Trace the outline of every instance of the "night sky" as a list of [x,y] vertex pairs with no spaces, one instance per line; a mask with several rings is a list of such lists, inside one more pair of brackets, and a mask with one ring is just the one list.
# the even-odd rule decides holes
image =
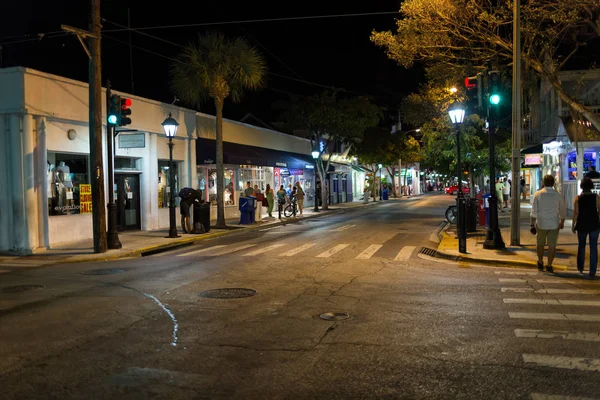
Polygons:
[[[183,45],[195,40],[196,34],[211,30],[219,30],[229,36],[243,36],[263,53],[268,63],[268,87],[257,93],[248,94],[241,104],[226,103],[224,112],[226,118],[239,119],[249,112],[266,122],[277,121],[277,115],[272,106],[276,101],[288,99],[288,94],[312,95],[324,89],[315,85],[276,76],[281,75],[321,85],[342,88],[352,94],[371,95],[381,105],[395,108],[403,96],[415,90],[423,76],[419,68],[408,71],[387,58],[382,50],[371,43],[369,37],[372,29],[383,30],[394,29],[396,14],[381,15],[229,24],[195,27],[142,30],[148,34]],[[358,2],[354,6],[345,1],[315,1],[266,3],[229,1],[214,2],[186,1],[147,2],[104,0],[102,4],[103,30],[102,56],[103,60],[103,86],[109,77],[114,89],[172,104],[174,97],[168,86],[168,69],[181,47],[132,32],[133,91],[131,77],[128,31],[110,31],[123,28],[117,24],[126,25],[129,6],[132,28],[158,26],[292,17],[397,11],[401,1]],[[24,66],[88,82],[88,60],[75,36],[60,33],[60,23],[87,29],[89,0],[68,0],[42,1],[22,0],[3,3],[0,7],[0,43],[3,47],[3,67]],[[212,105],[206,104],[200,111],[214,113]],[[36,33],[47,33],[40,41]]]

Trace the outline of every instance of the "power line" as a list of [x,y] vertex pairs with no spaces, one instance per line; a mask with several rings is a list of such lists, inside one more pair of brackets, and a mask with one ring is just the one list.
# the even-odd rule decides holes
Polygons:
[[[52,33],[44,34],[37,34],[40,35],[34,38],[33,38],[17,40],[5,42],[0,42],[0,45],[16,44],[36,41],[40,42],[45,39],[52,39],[60,37],[64,37],[71,34],[72,33],[64,32],[57,33],[55,32],[50,32]],[[50,35],[53,34],[53,36],[47,36]]]
[[119,30],[103,30],[103,32],[131,31],[132,31],[141,35],[155,39],[163,42],[169,44],[182,48],[185,48],[185,46],[168,40],[166,39],[142,32],[135,28],[129,28],[126,26],[107,19],[103,18],[103,22],[107,22],[127,29]]
[[[395,11],[391,12],[386,12],[360,13],[344,14],[324,15],[288,17],[261,19],[246,20],[228,21],[185,24],[163,25],[147,27],[131,28],[129,29],[142,30],[165,29],[185,28],[205,26],[224,25],[251,23],[269,22],[292,21],[297,20],[320,19],[336,18],[347,17],[368,16],[399,14],[401,11]],[[124,29],[105,30],[105,32],[116,32],[129,30],[126,26]]]

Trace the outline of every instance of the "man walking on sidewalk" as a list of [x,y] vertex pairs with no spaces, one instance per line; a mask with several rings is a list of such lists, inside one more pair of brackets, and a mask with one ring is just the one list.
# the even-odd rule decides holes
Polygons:
[[556,247],[559,230],[564,228],[564,221],[566,217],[566,208],[564,199],[561,193],[554,190],[555,178],[551,175],[546,175],[543,179],[543,188],[535,193],[532,204],[530,216],[531,222],[531,234],[537,234],[537,243],[538,269],[542,272],[544,267],[543,262],[544,249],[546,244],[548,245],[548,263],[546,267],[546,272],[553,272],[553,268],[552,264],[555,257]]

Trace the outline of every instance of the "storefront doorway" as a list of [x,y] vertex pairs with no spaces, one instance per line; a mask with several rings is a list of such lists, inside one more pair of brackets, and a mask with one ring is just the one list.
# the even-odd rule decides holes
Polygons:
[[132,230],[141,230],[140,199],[140,175],[136,174],[115,174],[116,197],[115,201],[117,206],[117,231]]

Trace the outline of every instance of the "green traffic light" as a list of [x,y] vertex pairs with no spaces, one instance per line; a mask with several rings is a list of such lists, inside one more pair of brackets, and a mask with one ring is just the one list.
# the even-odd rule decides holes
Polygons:
[[117,122],[117,116],[115,115],[109,115],[108,120],[109,123],[115,125]]
[[501,99],[499,95],[497,94],[492,94],[490,97],[490,103],[494,105],[498,105],[499,104]]

